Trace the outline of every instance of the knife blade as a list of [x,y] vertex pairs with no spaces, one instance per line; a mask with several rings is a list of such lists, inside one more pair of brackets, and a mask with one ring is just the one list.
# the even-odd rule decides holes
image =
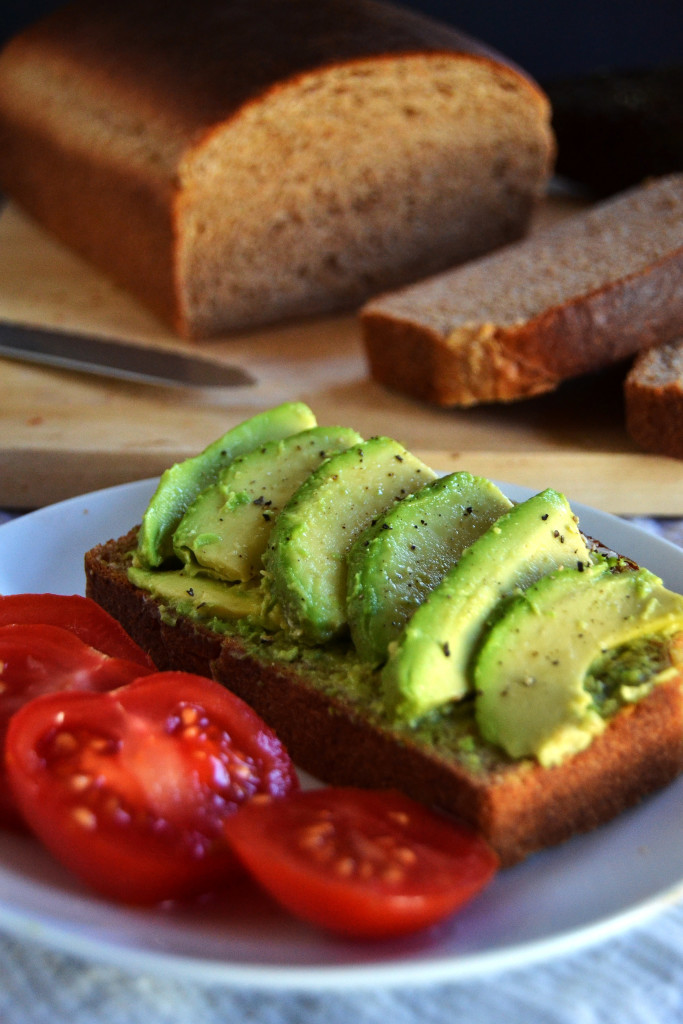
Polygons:
[[121,379],[167,386],[204,387],[212,388],[243,387],[256,384],[254,378],[243,368],[191,354],[179,353],[164,349],[146,348],[123,341],[64,331],[40,328],[29,325],[1,322],[0,327],[0,356]]

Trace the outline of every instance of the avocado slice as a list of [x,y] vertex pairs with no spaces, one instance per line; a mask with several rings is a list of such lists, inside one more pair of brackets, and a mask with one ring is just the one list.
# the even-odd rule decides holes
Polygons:
[[362,658],[378,665],[386,660],[389,643],[394,640],[415,610],[460,557],[463,551],[497,519],[512,507],[512,503],[490,480],[462,471],[435,480],[391,508],[357,538],[348,555],[348,582],[347,611],[352,639]]
[[173,555],[173,534],[185,511],[203,489],[215,481],[218,471],[238,456],[269,440],[281,438],[316,425],[315,415],[303,402],[289,402],[258,414],[234,427],[199,454],[172,466],[164,472],[143,518],[138,537],[136,560],[141,567],[157,567]]
[[436,473],[394,440],[384,437],[374,437],[330,458],[309,476],[284,507],[273,528],[264,557],[265,574],[264,584],[276,616],[298,638],[313,644],[323,644],[342,633],[347,625],[346,602],[346,556],[356,536],[389,506],[436,478]]
[[247,581],[260,576],[263,556],[270,532],[283,506],[300,484],[327,458],[361,441],[362,437],[354,429],[338,427],[316,427],[305,431],[265,443],[235,460],[220,473],[218,482],[205,489],[187,510],[175,531],[173,543],[176,555],[187,565],[187,571],[208,572],[228,581]]
[[597,712],[585,683],[591,664],[612,649],[643,637],[683,630],[683,597],[663,588],[662,581],[647,570],[630,568],[612,572],[606,558],[583,572],[568,568],[543,578],[510,603],[504,615],[492,627],[478,653],[474,668],[476,721],[484,738],[504,749],[514,759],[534,755],[545,766],[556,764],[587,746],[604,727],[606,721]]
[[396,642],[390,645],[388,660],[381,673],[383,693],[388,707],[397,718],[413,721],[451,701],[462,699],[471,689],[470,661],[487,623],[502,600],[560,566],[587,566],[592,560],[576,518],[564,496],[553,489],[546,489],[509,510],[465,550],[458,562],[416,610]]
[[182,570],[159,571],[130,566],[127,576],[134,585],[150,592],[154,598],[163,604],[171,606],[177,612],[204,620],[217,619],[240,619],[248,616],[258,618],[261,609],[262,597],[259,588],[252,586],[232,585],[223,581],[189,575]]

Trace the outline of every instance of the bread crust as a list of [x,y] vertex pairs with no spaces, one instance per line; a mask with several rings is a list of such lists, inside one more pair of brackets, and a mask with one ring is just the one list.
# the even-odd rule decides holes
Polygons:
[[[553,390],[564,380],[599,370],[679,335],[683,326],[683,245],[679,245],[635,271],[586,291],[581,291],[561,303],[548,305],[533,316],[508,326],[492,322],[483,313],[481,321],[451,327],[448,315],[457,316],[458,271],[370,301],[361,312],[363,340],[372,376],[385,386],[441,406],[467,406],[489,402],[510,402]],[[481,269],[490,266],[490,273],[510,278],[510,288],[532,286],[535,282],[516,281],[515,245],[511,247],[507,264],[505,251],[478,262]],[[427,297],[437,292],[446,312],[436,308],[432,316]],[[536,277],[557,272],[539,259]],[[531,252],[535,244],[533,237],[519,244]],[[446,307],[450,281],[453,289],[452,307]],[[545,236],[551,240],[557,232],[549,229]],[[592,215],[578,214],[577,221]]]
[[[248,111],[268,110],[290,90],[292,110],[316,83],[315,75],[332,75],[344,66],[358,69],[357,106],[362,102],[365,71],[420,53],[427,61],[449,61],[487,68],[503,89],[517,90],[525,118],[536,123],[532,167],[511,190],[507,206],[480,204],[481,237],[485,249],[521,236],[549,174],[554,154],[547,99],[538,86],[513,65],[476,40],[411,11],[367,0],[231,0],[199,0],[191,6],[179,0],[76,1],[37,23],[8,44],[0,58],[0,187],[61,239],[127,287],[184,335],[200,336],[296,312],[319,312],[324,298],[270,305],[270,291],[262,287],[240,322],[232,322],[230,309],[206,311],[219,300],[208,294],[203,315],[195,310],[193,270],[184,268],[184,253],[202,227],[188,224],[186,215],[197,199],[196,170],[220,132],[228,132],[225,147],[229,156],[231,132]],[[336,296],[334,274],[327,285],[329,307],[359,302],[377,290],[410,279],[420,264],[437,269],[479,251],[476,238],[457,242],[444,217],[444,227],[422,243],[415,231],[383,258],[390,263],[386,275],[363,281],[363,266],[356,272],[356,289]],[[308,180],[298,208],[302,236],[306,235],[309,198],[320,182]],[[458,146],[455,132],[436,147],[452,166]],[[316,177],[324,177],[334,163],[344,164],[345,154],[331,148]],[[389,166],[378,178],[378,194],[391,188],[393,172]],[[484,165],[502,159],[492,135],[490,153],[479,154]],[[320,141],[326,132],[324,106],[312,131]],[[239,212],[246,198],[239,190],[224,200]],[[353,191],[349,197],[335,196],[337,205],[364,202],[364,196]],[[251,213],[240,226],[242,235],[259,230]],[[267,221],[283,212],[266,206],[259,219]],[[299,157],[295,151],[279,159],[279,170]],[[351,239],[343,253],[358,261]],[[364,175],[372,180],[375,169],[369,163]],[[247,274],[241,288],[251,287]]]
[[182,669],[211,676],[244,699],[275,729],[298,766],[326,783],[379,788],[396,787],[427,805],[434,805],[473,824],[489,841],[506,867],[536,852],[605,823],[652,792],[670,783],[683,770],[683,674],[657,687],[649,696],[619,713],[587,749],[557,767],[543,768],[530,760],[514,762],[501,755],[496,765],[475,771],[464,763],[368,720],[358,708],[318,691],[289,664],[274,666],[248,655],[238,639],[223,638],[182,616],[174,623],[165,622],[153,598],[127,581],[125,555],[135,544],[134,530],[124,538],[111,541],[86,553],[87,594],[115,616],[162,669]]

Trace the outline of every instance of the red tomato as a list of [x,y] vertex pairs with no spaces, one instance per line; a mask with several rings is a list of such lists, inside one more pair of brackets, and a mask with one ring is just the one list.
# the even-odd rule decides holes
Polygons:
[[[0,751],[3,747],[9,721],[19,708],[39,695],[68,690],[108,691],[121,686],[151,672],[150,668],[137,662],[109,656],[87,645],[72,632],[57,626],[32,624],[0,625]],[[0,823],[16,827],[21,824],[4,777],[4,762],[0,760]]]
[[225,823],[225,833],[249,871],[283,906],[309,922],[354,938],[383,938],[407,933],[433,924],[455,911],[488,883],[498,867],[497,857],[483,839],[467,827],[447,820],[397,792],[369,791],[351,788],[326,788],[296,793],[285,800],[259,802],[245,808]]
[[291,761],[275,735],[247,705],[212,680],[179,672],[156,673],[108,694],[66,693],[38,698],[16,713],[9,726],[6,749],[7,772],[18,805],[31,827],[52,853],[89,885],[109,897],[131,903],[151,904],[209,891],[226,882],[237,862],[223,834],[224,821],[255,794],[283,795],[299,785]]
[[77,595],[29,594],[0,595],[0,626],[12,624],[37,624],[59,626],[69,630],[90,646],[110,656],[137,662],[153,671],[154,666],[150,658],[129,636],[118,621],[91,599]]

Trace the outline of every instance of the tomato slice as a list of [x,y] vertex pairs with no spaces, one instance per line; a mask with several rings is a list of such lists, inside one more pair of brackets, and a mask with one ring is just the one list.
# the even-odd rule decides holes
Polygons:
[[479,892],[492,878],[498,866],[496,855],[481,837],[464,825],[451,822],[395,791],[370,791],[343,787],[302,791],[282,801],[259,801],[225,822],[225,833],[240,858],[258,882],[287,909],[313,924],[356,938],[388,938],[424,928],[448,916]]
[[[0,751],[3,747],[10,718],[25,704],[39,695],[69,690],[107,691],[121,686],[151,672],[150,668],[137,662],[109,656],[83,642],[72,632],[57,626],[32,624],[0,625]],[[0,824],[21,828],[22,822],[15,808],[4,774],[4,761],[0,760]]]
[[90,646],[110,656],[136,662],[151,670],[155,668],[151,659],[126,632],[118,621],[91,599],[78,595],[28,594],[0,595],[0,626],[15,624],[35,624],[59,626],[70,631]]
[[257,793],[279,797],[299,786],[293,765],[278,738],[247,705],[216,682],[181,672],[155,673],[110,693],[64,693],[37,698],[16,713],[9,726],[6,748],[7,771],[15,799],[30,826],[51,852],[89,885],[111,898],[131,903],[150,904],[187,897],[223,886],[239,865],[222,831],[225,820]]

